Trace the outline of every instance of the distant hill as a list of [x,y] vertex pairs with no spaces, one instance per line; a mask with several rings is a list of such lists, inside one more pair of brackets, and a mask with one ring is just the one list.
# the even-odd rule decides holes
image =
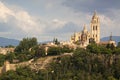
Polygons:
[[10,45],[17,46],[18,45],[20,41],[19,40],[11,39],[0,37],[0,46],[4,46],[2,47]]
[[[116,40],[116,43],[120,42],[120,36],[112,36],[112,38],[115,42]],[[107,37],[105,37],[101,38],[101,41],[108,41],[109,40],[109,36]]]

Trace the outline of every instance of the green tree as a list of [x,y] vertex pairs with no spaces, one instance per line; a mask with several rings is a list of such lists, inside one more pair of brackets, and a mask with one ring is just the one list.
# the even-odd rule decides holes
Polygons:
[[87,50],[92,53],[99,54],[100,53],[100,49],[99,45],[92,43],[91,45],[90,43],[87,47]]
[[48,50],[48,55],[57,55],[61,54],[61,47],[49,47]]
[[117,47],[120,48],[120,43],[119,41]]
[[41,73],[37,73],[34,71],[32,71],[28,66],[26,67],[21,67],[16,69],[16,71],[12,71],[12,70],[5,73],[0,76],[0,80],[44,80],[42,74]]
[[112,44],[108,44],[107,43],[106,48],[113,50],[115,49],[115,47],[113,43]]
[[44,57],[45,55],[45,47],[44,46],[40,46],[38,45],[32,48],[32,52],[33,56],[37,58],[40,57]]
[[73,48],[70,48],[69,45],[64,45],[62,48],[62,53],[68,53],[73,52]]
[[119,55],[120,53],[120,48],[117,48],[113,50],[113,54],[115,54]]
[[5,59],[5,55],[0,54],[0,65],[1,67],[4,63]]
[[16,57],[15,53],[10,53],[6,55],[5,59],[9,61],[11,64],[13,61]]
[[57,38],[54,38],[53,41],[54,44],[59,45],[60,43]]
[[19,44],[15,49],[15,52],[20,52],[18,53],[29,51],[29,49],[37,45],[38,43],[37,44],[37,39],[35,38],[23,38],[22,42],[21,40]]
[[113,64],[114,75],[113,76],[118,79],[120,79],[120,58],[116,59],[116,60]]
[[104,46],[100,46],[100,53],[103,54],[112,54],[112,50],[107,48]]

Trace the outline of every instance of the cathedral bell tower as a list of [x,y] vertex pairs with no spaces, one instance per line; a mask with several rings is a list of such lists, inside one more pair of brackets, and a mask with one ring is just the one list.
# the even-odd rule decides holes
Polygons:
[[91,28],[91,38],[93,38],[96,43],[99,43],[100,41],[100,22],[99,18],[96,13],[95,11],[90,24]]

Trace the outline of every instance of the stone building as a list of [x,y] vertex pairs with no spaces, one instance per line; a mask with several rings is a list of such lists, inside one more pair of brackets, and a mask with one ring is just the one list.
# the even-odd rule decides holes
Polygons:
[[95,11],[91,21],[90,26],[91,30],[89,32],[87,29],[85,24],[84,27],[82,31],[80,32],[74,33],[71,37],[70,42],[73,43],[78,44],[82,47],[86,47],[88,45],[91,38],[97,43],[101,42],[100,41],[100,22],[99,18],[96,13]]
[[105,46],[109,44],[112,44],[115,48],[117,46],[116,43],[112,38],[112,32],[111,34],[108,41],[102,41],[98,44],[100,45],[104,45]]
[[92,19],[90,23],[90,31],[87,30],[86,25],[84,25],[84,27],[82,31],[80,32],[75,33],[71,36],[70,41],[71,44],[79,44],[81,48],[82,47],[85,47],[89,44],[91,40],[95,41],[96,43],[101,45],[114,44],[112,45],[116,46],[115,40],[114,42],[111,38],[109,41],[100,41],[100,19],[96,12],[95,11],[92,17]]
[[87,46],[89,44],[90,34],[87,29],[85,24],[84,27],[82,31],[77,33],[73,33],[75,34],[71,36],[71,43],[75,43],[80,45],[81,46]]
[[0,46],[0,54],[6,55],[7,53],[14,52],[14,49],[16,48],[1,48]]

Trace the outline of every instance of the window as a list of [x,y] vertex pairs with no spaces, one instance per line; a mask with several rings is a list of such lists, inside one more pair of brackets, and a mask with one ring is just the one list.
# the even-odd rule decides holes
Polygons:
[[96,29],[97,31],[97,27],[96,25]]
[[95,30],[95,26],[93,26],[93,30]]

